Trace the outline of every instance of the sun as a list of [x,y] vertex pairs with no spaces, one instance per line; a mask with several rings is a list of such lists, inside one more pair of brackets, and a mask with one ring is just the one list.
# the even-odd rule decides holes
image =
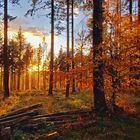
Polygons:
[[29,72],[38,71],[38,67],[35,65],[31,66],[28,70]]

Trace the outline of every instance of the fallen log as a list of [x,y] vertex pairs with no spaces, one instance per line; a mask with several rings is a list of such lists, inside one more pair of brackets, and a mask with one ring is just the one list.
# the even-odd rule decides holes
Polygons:
[[6,121],[0,122],[0,128],[3,127],[13,126],[24,121],[26,121],[32,117],[29,116],[26,116],[19,118],[8,121]]
[[95,119],[91,116],[83,116],[81,117],[80,115],[80,118],[77,116],[74,118],[61,119],[52,121],[53,120],[46,120],[46,118],[42,118],[35,120],[30,119],[29,121],[24,123],[23,125],[21,124],[20,124],[23,129],[26,130],[31,130],[32,128],[37,129],[37,128],[39,129],[41,125],[42,127],[43,123],[46,127],[48,124],[48,126],[53,128],[54,126],[59,125],[67,124],[77,122],[83,122],[88,120],[89,121]]
[[58,132],[54,132],[46,135],[46,140],[53,140],[59,137],[59,133]]
[[54,126],[54,130],[58,131],[60,133],[64,133],[69,130],[77,130],[90,127],[91,126],[92,126],[98,122],[95,120],[91,120],[93,121],[79,122],[74,122],[65,124],[61,125],[63,124],[58,124]]
[[83,123],[88,120],[83,120],[79,121],[75,120],[62,120],[62,121],[48,122],[43,123],[45,122],[34,123],[32,124],[33,123],[29,123],[25,125],[26,124],[22,125],[20,123],[21,128],[23,131],[27,131],[27,132],[31,130],[34,131],[41,129],[45,124],[46,128],[48,125],[49,130],[51,128],[52,129],[56,129],[57,127],[60,128],[58,127],[70,126],[74,124],[74,125]]
[[67,115],[71,116],[69,115],[75,115],[79,114],[77,115],[82,114],[80,115],[84,114],[93,113],[93,111],[89,110],[85,111],[79,110],[75,111],[61,112],[57,113],[49,114],[38,115],[33,118],[38,118],[51,117],[57,117]]
[[[85,128],[84,129],[88,127],[92,126],[98,122],[96,120],[92,120],[92,121],[81,122],[77,122],[73,121],[69,122],[65,121],[67,122],[63,122],[57,123],[52,125],[52,129],[56,131],[61,134],[64,134],[69,131],[73,130],[77,130],[81,129]],[[39,129],[39,123],[38,125],[36,124],[30,124],[22,127],[24,128],[22,129],[27,130],[32,130],[32,128],[35,128],[36,130]],[[47,137],[43,137],[41,136],[46,136],[44,135],[46,134],[42,135],[37,138],[36,139],[36,140],[40,140],[42,138],[46,138],[44,139],[48,140]]]
[[30,110],[36,109],[42,107],[42,105],[43,104],[40,103],[36,104],[28,106],[23,107],[23,108],[12,111],[0,117],[1,119],[5,117],[9,117],[10,116],[15,115],[26,112]]
[[39,110],[32,110],[34,111],[30,111],[23,113],[15,115],[5,117],[0,119],[0,122],[8,121],[19,118],[25,116],[34,116],[39,114],[38,111]]
[[38,116],[36,119],[36,116],[30,119],[29,122],[33,123],[44,122],[56,121],[67,120],[73,119],[78,120],[78,119],[87,117],[92,116],[91,113],[87,113],[83,114],[79,114],[67,115],[58,116],[46,117],[42,117],[38,118]]
[[25,125],[20,124],[20,125],[22,128],[22,129],[26,130],[39,129],[41,125],[42,127],[43,123],[45,125],[51,127],[58,125],[62,125],[70,123],[73,123],[77,121],[78,120],[73,119],[72,120],[68,120],[54,121],[56,122],[50,121],[48,122],[42,121],[35,123],[30,122],[27,124],[23,124]]
[[46,140],[55,140],[59,137],[59,133],[58,132],[54,132],[52,133],[41,135],[37,137],[35,137],[35,140],[45,139]]

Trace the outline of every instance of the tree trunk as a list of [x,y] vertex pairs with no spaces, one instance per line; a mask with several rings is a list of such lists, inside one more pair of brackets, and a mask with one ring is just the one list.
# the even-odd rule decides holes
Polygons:
[[83,28],[82,26],[81,40],[82,41],[81,44],[82,42],[81,46],[80,50],[81,48],[80,53],[81,53],[80,56],[80,66],[81,64],[80,68],[81,66],[80,77],[80,90],[82,90],[83,82],[83,74],[82,70],[83,66],[83,49],[84,41],[83,43],[84,39],[84,35]]
[[17,90],[20,91],[20,80],[21,74],[20,69],[19,67],[18,75],[17,79],[18,77],[17,82]]
[[[131,89],[132,85],[132,75],[131,77],[132,73],[132,70],[133,68],[131,64],[132,64],[132,54],[130,54],[130,62],[129,75],[129,79],[130,83],[129,86]],[[130,0],[129,3],[129,9],[130,19],[130,23],[132,23],[132,0]]]
[[25,91],[25,71],[23,69],[22,78],[22,91]]
[[37,85],[39,91],[40,88],[40,72],[39,61],[38,62],[38,76]]
[[140,21],[140,0],[138,0],[138,21]]
[[10,90],[13,91],[14,79],[14,75],[13,68],[11,68],[11,75],[10,86]]
[[46,89],[46,69],[42,68],[44,69],[43,72],[43,87],[45,91]]
[[61,75],[60,73],[59,80],[60,90],[62,87],[62,80]]
[[26,73],[25,71],[26,75],[26,84],[25,82],[26,88],[24,89],[28,90],[29,88],[29,75],[27,65],[26,66],[26,71],[25,69]]
[[14,86],[13,84],[14,88],[12,89],[17,90],[16,87],[17,87],[16,84],[17,83],[16,80],[17,82],[16,77],[16,73],[14,71]]
[[[74,0],[72,0],[72,8],[71,6],[72,10],[72,69],[73,71],[75,67],[74,60]],[[72,93],[76,92],[75,91],[75,77],[73,77],[72,80]]]
[[4,89],[3,88],[3,70],[2,72],[3,67],[2,69],[3,66],[1,64],[1,76],[0,74],[1,78],[0,85],[0,90]]
[[129,10],[130,18],[130,22],[132,22],[132,0],[130,0],[129,3]]
[[101,47],[102,41],[102,23],[103,17],[102,12],[103,14],[102,2],[103,4],[102,0],[93,0],[94,5],[93,16],[93,48],[93,63],[94,67],[93,70],[93,85],[94,103],[94,107],[96,111],[100,113],[105,111],[107,107],[106,104],[104,90],[104,83],[103,74],[104,64],[102,58],[98,58],[102,56],[102,45]]
[[53,91],[52,93],[53,87],[53,65],[54,61],[53,63],[54,59],[54,0],[51,0],[51,51],[50,66],[50,71],[49,84],[49,88],[48,95],[53,95]]
[[10,97],[9,96],[9,72],[8,57],[8,0],[5,0],[4,3],[4,98]]
[[69,97],[69,91],[70,85],[69,74],[68,76],[69,72],[69,58],[70,60],[69,51],[69,0],[67,0],[67,75],[66,88],[66,97]]
[[54,76],[54,87],[56,90],[57,86],[57,73],[55,69],[54,72],[55,73]]

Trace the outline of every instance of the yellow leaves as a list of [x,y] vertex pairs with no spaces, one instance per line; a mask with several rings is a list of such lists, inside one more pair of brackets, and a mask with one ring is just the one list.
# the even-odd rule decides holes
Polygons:
[[74,100],[73,103],[74,105],[79,106],[82,104],[82,101],[77,99],[78,100]]
[[7,99],[6,99],[0,103],[0,116],[5,114],[9,111],[11,110],[18,105],[19,101],[19,97],[15,96],[11,96]]

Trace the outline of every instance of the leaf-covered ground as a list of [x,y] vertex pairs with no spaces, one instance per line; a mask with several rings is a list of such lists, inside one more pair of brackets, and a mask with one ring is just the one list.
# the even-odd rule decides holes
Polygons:
[[[140,140],[140,104],[140,98],[136,97],[138,98],[133,98],[132,101],[135,102],[137,109],[137,113],[139,113],[138,117],[128,118],[121,118],[117,116],[109,119],[108,118],[100,119],[96,124],[91,127],[85,128],[83,128],[77,131],[71,131],[62,135],[59,139],[62,140]],[[43,104],[43,108],[41,112],[42,113],[51,113],[63,111],[67,111],[81,109],[85,110],[91,108],[92,106],[92,102],[93,98],[92,96],[92,92],[87,91],[87,92],[78,93],[70,96],[71,97],[67,99],[65,98],[65,94],[63,91],[57,92],[52,96],[48,97],[47,93],[42,93],[38,91],[38,92],[29,93],[27,94],[23,93],[19,93],[18,95],[12,97],[6,101],[0,103],[0,108],[4,110],[5,112],[17,108],[36,103],[41,103]],[[13,131],[12,140],[29,140],[33,138],[34,137],[47,132],[49,128],[46,125],[39,130],[35,131],[26,131],[21,130],[18,128]],[[9,107],[13,101],[14,99],[15,103],[12,107]],[[42,137],[40,140],[46,139]],[[6,110],[3,109],[6,108],[10,108]]]

